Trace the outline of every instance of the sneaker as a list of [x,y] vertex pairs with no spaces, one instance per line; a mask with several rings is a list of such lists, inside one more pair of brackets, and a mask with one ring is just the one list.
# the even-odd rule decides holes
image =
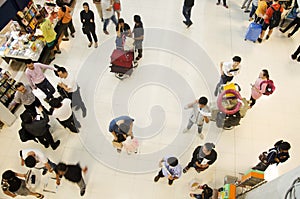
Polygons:
[[267,41],[270,37],[268,34],[266,37],[266,39]]
[[183,169],[183,173],[186,173],[190,168],[187,166]]
[[93,43],[91,41],[88,45],[89,49],[91,47]]
[[44,175],[49,171],[46,169],[44,169],[42,173],[42,175]]
[[183,131],[183,133],[187,133],[189,130],[190,129],[185,128]]
[[230,8],[226,5],[222,5],[226,8]]
[[220,5],[220,2],[217,2],[216,5]]
[[98,47],[98,43],[96,42],[95,41],[94,47],[97,48]]
[[172,185],[173,184],[173,180],[169,180],[168,183],[170,185]]
[[242,6],[241,9],[247,8],[246,7],[246,6]]
[[263,41],[261,40],[263,39],[259,38],[256,40],[260,43]]
[[55,142],[53,146],[51,146],[53,150],[56,150],[60,144],[60,140],[59,140]]
[[285,33],[284,29],[280,28],[279,31],[283,33]]
[[61,51],[59,50],[54,50],[54,53],[57,54],[61,54]]
[[193,23],[191,21],[187,26],[188,29]]
[[300,55],[297,60],[299,63],[300,61]]
[[106,30],[102,31],[107,35],[109,35],[109,32]]
[[69,38],[67,36],[66,38],[62,38],[62,41],[69,41]]
[[199,133],[200,140],[201,138],[203,141],[204,137],[203,133]]
[[185,21],[182,22],[186,25],[187,25],[187,22]]
[[83,196],[85,193],[85,189],[83,189],[80,191],[80,195]]
[[289,39],[292,35],[290,32],[288,35]]
[[87,114],[87,110],[84,106],[84,108],[82,108],[82,117],[85,118]]
[[248,13],[250,12],[250,10],[246,10],[243,12]]
[[73,39],[75,37],[74,33],[72,33],[71,36]]
[[159,176],[155,176],[154,181],[155,182],[159,182],[157,181],[161,178]]
[[291,57],[294,61],[297,57],[296,55],[292,54]]

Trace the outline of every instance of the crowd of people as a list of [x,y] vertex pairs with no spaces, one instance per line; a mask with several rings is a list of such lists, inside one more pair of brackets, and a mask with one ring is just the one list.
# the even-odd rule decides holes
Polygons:
[[[87,116],[87,110],[80,95],[80,88],[77,84],[73,75],[68,72],[66,68],[56,65],[52,66],[40,63],[35,63],[30,59],[25,61],[26,67],[25,74],[29,83],[18,82],[15,86],[17,91],[14,100],[9,107],[13,107],[17,104],[23,104],[25,109],[20,116],[22,133],[41,143],[46,148],[57,149],[61,144],[60,140],[54,141],[50,130],[53,130],[49,124],[51,117],[56,119],[64,128],[68,128],[71,133],[79,133],[81,125],[74,115],[72,108],[75,107],[75,111],[81,109],[83,118]],[[95,2],[100,18],[103,23],[103,33],[109,35],[107,28],[111,20],[116,28],[116,49],[124,49],[125,37],[134,39],[134,50],[138,52],[135,61],[140,60],[143,56],[144,27],[140,15],[133,15],[134,25],[133,30],[121,17],[121,2],[117,0],[99,0]],[[178,157],[167,155],[159,161],[160,170],[154,178],[154,182],[158,182],[162,178],[166,177],[170,186],[192,167],[199,173],[205,171],[217,160],[218,154],[214,148],[216,143],[206,142],[194,149],[191,160],[184,168],[180,165]],[[72,165],[61,162],[57,164],[53,162],[39,149],[24,149],[20,151],[21,164],[29,168],[42,169],[42,176],[54,171],[56,175],[56,184],[60,186],[60,181],[63,176],[68,180],[79,185],[81,197],[85,194],[86,186],[82,174],[87,173],[87,167],[82,167],[78,164]],[[65,5],[60,5],[58,16],[61,24],[58,33],[48,19],[38,15],[37,18],[50,54],[50,62],[54,59],[55,53],[61,53],[59,48],[58,39],[69,41],[68,29],[70,29],[70,36],[74,37],[75,29],[72,21],[71,8]],[[120,154],[124,148],[128,152],[138,153],[138,142],[133,133],[133,124],[135,120],[129,116],[120,116],[111,120],[108,130],[113,137],[112,144]],[[245,0],[242,7],[250,12],[250,21],[255,13],[255,22],[263,21],[262,30],[258,42],[262,41],[266,29],[270,28],[266,38],[269,38],[275,26],[269,23],[275,10],[282,12],[283,8],[276,0],[268,8],[268,0],[253,1],[251,11],[248,10],[252,0]],[[188,133],[195,123],[200,139],[204,139],[203,128],[204,123],[209,123],[212,119],[211,110],[207,97],[203,96],[186,105],[184,109],[191,109],[191,113],[183,133]],[[25,180],[20,178],[27,178],[26,174],[21,174],[7,169],[2,175],[2,188],[4,193],[12,197],[19,195],[31,195],[37,198],[44,198],[43,194],[34,192],[27,188]],[[265,171],[269,165],[284,162],[288,159],[291,146],[288,142],[281,140],[274,144],[274,148],[270,149],[259,156],[260,162],[252,169]],[[263,68],[254,84],[251,84],[251,95],[247,103],[248,108],[252,108],[261,96],[272,94],[275,89],[274,84],[270,79],[269,71]],[[220,80],[217,84],[214,93],[215,97],[220,98],[223,86],[232,82],[233,78],[240,73],[242,58],[235,55],[230,61],[220,63]],[[98,40],[96,32],[95,17],[87,2],[83,2],[83,9],[80,13],[80,20],[82,24],[82,31],[87,37],[89,42],[88,47],[98,47]],[[185,19],[184,24],[189,28],[193,23],[191,19],[191,12],[195,0],[184,0],[182,13]],[[212,196],[212,188],[205,184],[196,186],[204,192],[200,194],[190,193],[190,197],[199,198],[208,198]],[[52,70],[60,80],[56,88],[52,85],[43,72],[44,69]],[[44,100],[51,109],[46,109],[32,91],[38,88],[46,95]],[[288,36],[292,35],[298,30],[298,17],[289,26],[281,31],[286,32],[293,25],[297,24],[296,28]],[[300,46],[291,58],[299,60]],[[223,6],[228,8],[225,0],[223,0]]]

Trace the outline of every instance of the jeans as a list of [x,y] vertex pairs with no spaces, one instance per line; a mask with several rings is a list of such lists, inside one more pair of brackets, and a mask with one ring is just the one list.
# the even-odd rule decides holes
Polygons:
[[252,2],[252,6],[251,11],[249,15],[250,18],[252,18],[255,13],[255,12],[257,8],[257,6],[255,6]]
[[47,95],[46,96],[46,97],[49,101],[49,99],[53,98],[53,94],[55,93],[55,89],[52,85],[47,79],[46,77],[41,83],[37,84],[34,84]]
[[110,18],[104,19],[103,31],[107,31],[107,27],[109,23],[110,20],[112,20],[116,27],[118,23],[118,22],[115,16],[116,15],[111,16]]
[[[203,125],[197,125],[198,127],[198,133],[201,134],[202,133]],[[190,119],[189,122],[187,126],[188,131],[190,128],[191,128],[194,123],[194,121],[193,123]]]
[[192,7],[183,6],[183,8],[182,12],[186,20],[185,19],[186,23],[187,24],[191,24],[192,23],[191,18],[191,13]]
[[246,4],[247,2],[247,5],[245,9],[246,10],[248,10],[252,1],[253,0],[244,0],[243,4],[242,5],[243,8]]

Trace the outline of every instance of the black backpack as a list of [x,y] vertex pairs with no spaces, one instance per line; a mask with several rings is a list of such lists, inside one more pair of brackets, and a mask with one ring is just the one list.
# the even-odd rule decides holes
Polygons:
[[278,10],[275,10],[273,6],[271,6],[271,7],[273,11],[272,17],[270,19],[270,27],[276,27],[280,24],[281,18],[281,10],[280,12],[281,8],[281,4]]

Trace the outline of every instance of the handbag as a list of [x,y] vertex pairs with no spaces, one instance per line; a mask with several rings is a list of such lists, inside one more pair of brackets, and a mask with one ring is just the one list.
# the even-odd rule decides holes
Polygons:
[[122,8],[121,7],[120,3],[114,3],[113,6],[114,11],[118,11]]
[[135,40],[133,38],[129,37],[125,37],[124,42],[124,47],[123,45],[124,51],[133,51],[134,49],[134,44]]
[[88,34],[89,31],[88,30],[86,26],[83,26],[82,29],[83,34]]

